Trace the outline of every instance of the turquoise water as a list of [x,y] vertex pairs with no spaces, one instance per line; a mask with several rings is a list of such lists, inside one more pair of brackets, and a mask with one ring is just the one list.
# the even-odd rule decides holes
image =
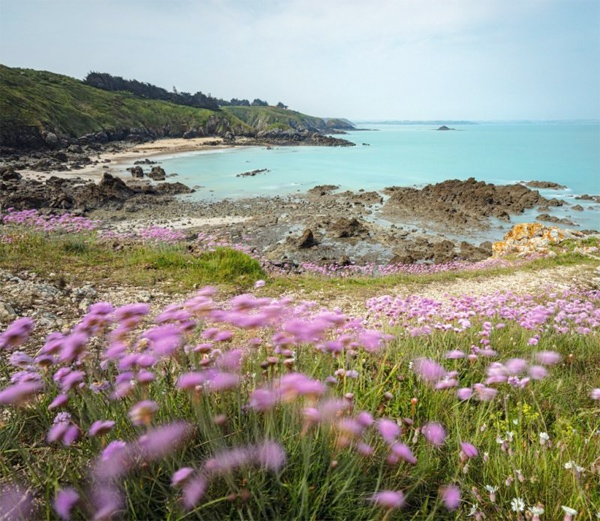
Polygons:
[[[580,123],[482,123],[466,125],[451,125],[456,131],[436,131],[438,124],[387,124],[362,122],[358,125],[373,130],[357,131],[341,136],[354,142],[358,146],[341,148],[319,147],[244,147],[163,157],[159,159],[168,173],[177,172],[179,181],[192,186],[202,186],[192,198],[213,200],[261,195],[286,195],[305,191],[319,184],[335,184],[344,189],[378,190],[388,186],[420,186],[449,179],[466,179],[471,177],[498,185],[530,180],[552,181],[568,186],[564,191],[541,191],[544,195],[569,199],[578,194],[600,194],[600,122]],[[583,224],[600,224],[600,212],[569,213]],[[238,173],[265,168],[270,171],[253,177],[236,178]]]

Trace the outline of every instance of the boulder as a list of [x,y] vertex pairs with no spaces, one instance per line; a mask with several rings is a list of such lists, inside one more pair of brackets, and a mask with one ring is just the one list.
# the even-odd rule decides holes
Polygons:
[[155,181],[163,181],[166,179],[166,175],[165,171],[162,167],[158,166],[154,166],[148,175],[147,173],[148,177],[149,177]]
[[296,246],[300,249],[305,249],[313,247],[319,245],[315,238],[311,229],[306,229],[300,238],[296,242]]
[[135,166],[129,169],[129,170],[134,178],[142,178],[144,177],[144,173],[142,167],[138,166]]
[[368,229],[359,221],[355,218],[350,219],[342,217],[335,222],[330,228],[330,230],[334,237],[339,238],[347,238],[368,235]]
[[547,254],[551,245],[558,244],[567,239],[581,238],[583,234],[577,231],[561,229],[554,226],[545,226],[539,223],[521,223],[516,225],[509,231],[505,235],[503,241],[493,242],[493,257],[501,257],[508,254],[527,255],[538,253],[541,254]]

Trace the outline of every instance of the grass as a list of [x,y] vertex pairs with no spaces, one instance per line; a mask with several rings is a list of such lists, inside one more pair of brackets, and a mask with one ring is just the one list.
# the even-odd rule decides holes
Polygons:
[[197,255],[191,255],[182,244],[132,244],[119,250],[89,234],[50,235],[34,232],[25,234],[12,243],[0,243],[0,267],[12,271],[27,270],[48,278],[50,274],[59,275],[67,282],[75,283],[85,281],[96,283],[110,282],[116,284],[145,287],[161,284],[173,291],[188,291],[201,285],[212,284],[223,284],[232,287],[249,287],[258,280],[266,276],[258,261],[239,251],[227,248],[220,248]]
[[[562,519],[564,505],[579,511],[577,519],[592,519],[600,509],[600,409],[589,393],[600,384],[599,307],[598,293],[576,291],[527,297],[506,303],[493,298],[448,303],[452,311],[432,310],[429,300],[415,301],[406,313],[403,307],[371,308],[359,321],[297,303],[239,295],[261,278],[269,280],[259,296],[301,291],[365,299],[401,285],[413,286],[509,274],[514,268],[381,277],[329,278],[310,276],[267,276],[256,259],[226,246],[193,255],[184,244],[103,240],[94,232],[56,233],[9,225],[0,244],[0,267],[14,272],[28,270],[49,278],[51,272],[69,282],[94,281],[147,287],[158,284],[177,293],[213,283],[236,295],[219,307],[206,291],[178,306],[169,306],[154,322],[141,311],[88,312],[53,352],[43,340],[28,340],[25,330],[0,337],[0,345],[10,337],[10,345],[0,351],[0,517],[5,514],[11,492],[26,506],[29,494],[35,500],[24,518],[55,519],[54,499],[60,491],[71,487],[79,496],[72,519],[90,519],[104,506],[115,518],[182,520],[186,519],[437,520],[475,518],[519,520],[532,518],[534,508],[544,508],[544,519]],[[538,351],[557,352],[561,358],[545,378],[517,383],[487,384],[499,393],[493,400],[457,400],[455,387],[438,391],[418,373],[419,358],[442,364],[446,379],[457,378],[457,387],[475,389],[500,365],[521,358],[531,372]],[[572,252],[523,264],[518,269],[531,271],[563,266],[596,267],[599,262]],[[384,419],[397,426],[396,441],[409,447],[417,462],[393,461],[391,447],[377,429]],[[193,468],[193,479],[206,479],[205,490],[194,499],[190,485],[171,486],[172,475],[183,466]],[[80,430],[77,441],[48,441],[60,411],[69,413],[62,423]],[[39,381],[44,386],[16,405],[5,392],[20,381]],[[401,490],[405,501],[402,509],[389,509],[372,502],[375,493]],[[427,442],[421,431],[428,422],[440,422],[447,435],[439,447]],[[158,409],[137,423],[130,413],[142,400],[153,400]],[[460,488],[461,504],[448,508],[439,492],[448,485]],[[18,349],[37,354],[49,349],[52,365],[10,354]],[[101,437],[88,434],[96,420],[114,420],[114,428]],[[181,376],[191,372],[205,381],[188,391],[177,384]],[[159,429],[178,420],[187,422],[186,435],[169,435]],[[285,461],[264,459],[266,439],[285,453]],[[125,441],[123,457],[110,456],[104,451],[112,441]],[[475,445],[478,455],[466,461],[460,452],[463,441]],[[116,475],[109,479],[97,469],[102,453]],[[369,413],[377,423],[356,429],[360,411]],[[68,403],[52,411],[48,408],[59,394],[68,395]],[[274,398],[270,406],[258,407],[258,391]],[[459,349],[471,358],[445,359],[445,353]],[[497,352],[491,359],[476,353],[488,344]],[[282,383],[292,374],[301,375],[303,385]],[[78,385],[66,384],[69,372],[81,379]],[[513,509],[516,499],[524,501],[524,512]],[[85,344],[73,350],[72,345],[81,334]],[[215,383],[218,377],[230,382],[221,389]],[[380,341],[383,334],[392,335],[384,347]],[[97,494],[114,495],[116,504]],[[154,452],[144,448],[150,438]]]
[[151,129],[159,135],[180,135],[192,128],[211,128],[213,134],[221,134],[230,130],[235,134],[244,135],[273,125],[286,130],[293,127],[324,128],[328,127],[322,119],[275,107],[226,107],[218,111],[181,106],[158,100],[146,100],[125,92],[109,92],[89,86],[76,79],[46,71],[12,68],[0,64],[0,133],[6,143],[10,143],[15,134],[30,128],[53,131],[59,135],[74,138],[101,131],[140,128]]

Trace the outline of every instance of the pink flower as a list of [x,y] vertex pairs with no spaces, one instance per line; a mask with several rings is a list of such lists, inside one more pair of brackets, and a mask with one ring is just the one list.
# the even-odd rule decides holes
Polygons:
[[179,421],[152,429],[139,438],[139,448],[144,459],[149,460],[157,460],[162,458],[174,451],[188,438],[191,433],[191,426],[185,422]]
[[421,431],[423,435],[429,443],[438,447],[442,446],[445,442],[446,434],[444,429],[439,423],[435,422],[428,422],[422,427]]
[[457,486],[453,485],[444,486],[440,491],[441,498],[445,506],[449,510],[456,510],[460,506],[461,498],[461,494],[460,490]]
[[446,374],[446,370],[440,365],[436,362],[432,360],[425,358],[419,358],[414,361],[414,368],[421,378],[428,382],[436,382],[444,378]]
[[189,467],[183,467],[174,473],[172,477],[171,486],[178,486],[184,484],[190,478],[194,471],[194,469]]
[[94,422],[91,426],[89,430],[89,434],[91,437],[96,436],[101,436],[109,432],[114,426],[116,422],[109,420],[103,421],[99,420]]
[[131,409],[129,413],[130,419],[134,425],[148,425],[151,423],[154,413],[158,411],[158,406],[156,402],[149,400],[143,400],[134,405]]
[[408,463],[415,465],[417,462],[417,460],[408,446],[402,443],[394,443],[391,448],[393,454]]
[[477,457],[478,455],[478,451],[476,447],[470,443],[466,442],[461,442],[461,454],[463,454],[466,459],[471,458]]
[[473,390],[472,389],[467,387],[468,388],[462,388],[457,391],[457,397],[462,401],[470,399],[473,394]]
[[590,396],[593,400],[600,400],[600,388],[596,388],[591,391]]
[[204,496],[209,484],[207,480],[204,476],[199,476],[186,482],[183,488],[183,504],[186,509],[190,510],[195,507]]
[[277,472],[281,470],[285,464],[286,460],[286,456],[285,452],[279,443],[267,440],[256,446],[253,450],[254,454],[253,455],[260,466],[271,470]]
[[395,509],[400,508],[404,505],[405,501],[404,494],[400,491],[385,490],[375,493],[369,500],[378,506],[389,509]]
[[0,392],[0,404],[19,406],[32,398],[43,389],[43,384],[40,382],[30,381],[26,381],[6,388]]
[[377,427],[383,439],[388,443],[395,443],[396,439],[400,433],[400,428],[395,422],[386,419],[382,419],[377,422]]
[[66,520],[70,519],[72,510],[79,500],[79,494],[72,488],[66,488],[58,491],[54,503],[55,510],[61,519]]
[[535,356],[538,362],[544,365],[554,365],[560,362],[561,358],[562,358],[560,354],[556,352],[552,351],[539,351]]
[[0,349],[6,349],[8,348],[13,349],[25,343],[28,339],[35,326],[34,321],[28,317],[24,317],[14,321],[8,327],[0,336]]

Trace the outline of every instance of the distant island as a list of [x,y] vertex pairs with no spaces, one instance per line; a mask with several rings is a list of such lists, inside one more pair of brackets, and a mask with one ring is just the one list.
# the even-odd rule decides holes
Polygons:
[[46,71],[15,68],[0,65],[0,149],[58,149],[73,145],[101,144],[123,140],[141,142],[166,137],[190,138],[212,136],[219,137],[232,142],[238,137],[254,139],[261,143],[322,145],[327,146],[350,146],[354,143],[325,135],[355,130],[354,125],[345,119],[314,117],[291,110],[281,102],[271,107],[265,100],[232,99],[228,101],[205,95],[199,91],[194,94],[172,91],[136,80],[128,80],[105,73],[91,72],[84,81]]

